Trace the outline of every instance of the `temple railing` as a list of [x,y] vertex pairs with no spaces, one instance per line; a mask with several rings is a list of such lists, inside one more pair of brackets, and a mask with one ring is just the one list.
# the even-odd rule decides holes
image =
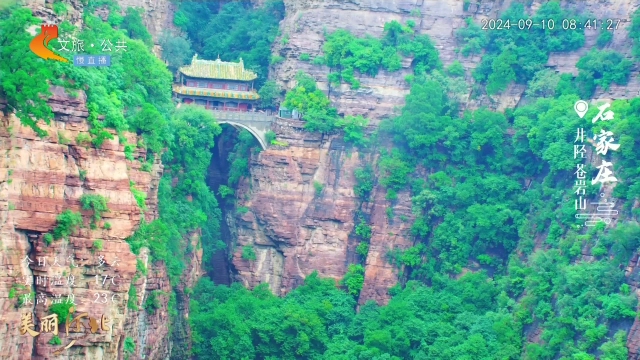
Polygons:
[[211,110],[216,120],[221,121],[248,121],[271,122],[274,120],[275,116],[264,113],[256,112],[245,112],[233,111],[215,110]]

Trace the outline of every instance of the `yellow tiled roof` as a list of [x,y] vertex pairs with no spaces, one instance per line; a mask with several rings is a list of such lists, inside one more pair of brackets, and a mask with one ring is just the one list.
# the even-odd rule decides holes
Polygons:
[[244,68],[244,64],[241,58],[239,63],[231,62],[222,62],[219,58],[215,61],[198,59],[196,54],[193,58],[191,64],[180,68],[180,72],[187,76],[201,78],[246,81],[250,81],[257,78],[257,74]]
[[174,85],[173,88],[174,92],[184,95],[193,95],[198,96],[213,97],[235,99],[256,100],[260,98],[256,92],[237,91],[227,90],[190,87],[178,85]]

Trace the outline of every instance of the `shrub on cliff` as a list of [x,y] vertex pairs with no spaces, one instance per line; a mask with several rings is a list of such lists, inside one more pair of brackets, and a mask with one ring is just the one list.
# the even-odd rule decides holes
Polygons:
[[[541,5],[533,17],[526,13],[523,3],[513,3],[501,16],[502,21],[511,20],[511,29],[494,30],[489,32],[489,39],[486,43],[483,39],[483,34],[477,32],[477,27],[470,24],[475,30],[466,29],[460,33],[462,38],[466,38],[468,48],[462,50],[471,53],[477,50],[478,46],[484,46],[485,53],[480,64],[475,70],[473,74],[477,82],[486,83],[488,93],[494,94],[505,90],[509,83],[513,81],[523,84],[532,79],[535,73],[543,69],[551,52],[571,51],[581,48],[585,42],[585,35],[583,30],[564,30],[561,23],[566,19],[574,19],[580,24],[585,19],[583,15],[574,14],[570,11],[562,8],[559,2],[551,1]],[[547,23],[553,20],[555,25],[553,29],[548,25],[544,30],[540,25],[531,27],[530,31],[522,31],[518,29],[518,21],[525,25],[528,20],[533,24]],[[478,35],[471,36],[474,32]]]
[[58,324],[62,324],[66,323],[67,317],[70,313],[72,308],[73,308],[73,304],[64,302],[62,303],[52,304],[49,308],[49,312],[52,314],[57,314],[58,316]]
[[608,50],[603,50],[593,49],[580,59],[576,65],[579,70],[579,74],[576,80],[580,94],[584,98],[590,98],[595,90],[596,86],[600,86],[603,90],[607,91],[612,84],[627,85],[633,64],[630,60],[625,59],[622,55],[614,51]]
[[366,147],[370,143],[370,139],[366,137],[364,131],[369,121],[360,115],[355,116],[347,116],[338,120],[336,123],[336,126],[344,131],[344,140],[358,147]]
[[109,211],[107,204],[107,199],[103,196],[99,194],[83,194],[80,198],[80,202],[84,210],[92,210],[93,214],[91,224],[91,228],[95,229],[98,221],[102,218],[102,214]]
[[[158,189],[159,218],[150,223],[142,223],[137,231],[127,239],[133,253],[138,254],[142,247],[148,247],[154,261],[164,261],[168,269],[168,274],[172,285],[176,285],[184,268],[184,257],[186,249],[183,245],[184,238],[197,229],[202,231],[201,242],[204,252],[203,263],[208,264],[212,253],[218,249],[219,225],[221,214],[214,194],[206,184],[207,171],[212,158],[212,151],[214,140],[221,132],[221,128],[215,121],[211,113],[202,108],[194,106],[184,106],[179,109],[170,120],[170,126],[174,140],[169,143],[168,151],[162,155],[166,170]],[[175,186],[171,186],[175,179]],[[186,198],[190,196],[191,202]]]
[[127,336],[125,340],[124,345],[125,360],[129,358],[135,351],[136,347],[135,343],[132,338]]
[[146,206],[146,201],[147,193],[143,191],[136,188],[135,186],[135,182],[131,181],[130,182],[130,190],[139,208],[142,212],[146,211],[147,207]]
[[317,87],[315,79],[309,75],[301,71],[296,74],[296,87],[287,93],[282,106],[292,109],[297,109],[305,122],[306,120],[305,129],[310,131],[326,133],[336,129],[337,109],[330,107],[330,101],[326,95]]
[[465,21],[467,26],[459,29],[456,32],[456,38],[459,43],[463,45],[461,52],[465,57],[472,55],[481,53],[488,42],[488,33],[475,23],[472,18],[467,18]]
[[413,65],[416,72],[421,74],[441,66],[437,49],[427,35],[415,35],[411,26],[402,25],[398,21],[394,20],[384,25],[384,34],[382,39],[377,39],[370,36],[358,38],[346,30],[340,29],[327,36],[323,46],[324,58],[327,66],[339,70],[329,75],[330,83],[339,84],[341,80],[351,84],[353,90],[359,88],[360,82],[354,77],[354,71],[371,76],[376,76],[380,68],[390,71],[396,71],[402,68],[402,59],[399,53],[413,57]]
[[375,179],[375,175],[371,164],[367,164],[362,168],[358,168],[354,170],[354,176],[356,180],[354,187],[354,191],[356,195],[359,199],[363,201],[367,201],[374,186]]
[[155,314],[156,310],[160,308],[160,303],[159,296],[164,295],[164,293],[160,290],[152,290],[154,291],[150,292],[144,305],[144,309],[150,314]]
[[[39,22],[28,9],[23,8],[12,12],[11,16],[0,20],[0,91],[8,103],[7,110],[15,112],[23,124],[31,127],[41,136],[47,135],[37,126],[37,121],[49,122],[52,117],[52,112],[46,101],[50,85],[61,85],[68,89],[86,91],[90,115],[89,120],[94,143],[98,148],[105,139],[112,138],[106,127],[115,128],[118,132],[129,130],[142,135],[153,151],[160,151],[164,145],[158,145],[155,138],[166,136],[166,124],[160,124],[173,107],[171,100],[171,75],[161,61],[155,57],[142,42],[133,40],[95,16],[89,14],[84,17],[85,27],[77,34],[77,38],[87,44],[100,44],[106,39],[112,42],[112,50],[120,40],[127,45],[126,51],[112,51],[112,66],[97,71],[56,61],[44,62],[29,50],[30,36],[24,29]],[[145,104],[152,106],[158,111],[153,116],[145,118],[155,120],[151,129],[138,121],[135,116]],[[86,54],[102,54],[102,46],[84,48]],[[74,30],[70,24],[65,22],[60,25],[62,34]],[[61,48],[58,38],[51,41],[52,48]],[[98,115],[104,115],[104,120],[100,120]]]
[[66,210],[56,217],[56,226],[52,233],[54,239],[57,240],[63,238],[68,240],[70,235],[74,233],[78,227],[82,225],[82,214],[74,212],[70,210]]
[[348,293],[356,297],[357,297],[362,289],[364,282],[364,267],[359,264],[350,264],[341,282],[342,285],[346,287]]
[[256,261],[257,257],[253,246],[249,245],[245,246],[243,246],[241,255],[242,259],[249,261]]
[[150,46],[152,45],[152,38],[149,32],[143,23],[142,18],[143,9],[128,7],[126,11],[125,15],[121,24],[121,28],[126,30],[128,36],[132,39],[140,39],[146,44]]

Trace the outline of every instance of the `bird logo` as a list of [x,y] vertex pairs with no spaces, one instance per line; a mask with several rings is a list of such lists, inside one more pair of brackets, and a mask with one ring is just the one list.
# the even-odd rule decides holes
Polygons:
[[58,25],[41,25],[41,30],[40,34],[33,38],[30,44],[30,50],[38,56],[46,60],[54,60],[66,63],[70,61],[56,54],[51,50],[47,48],[48,45],[51,40],[58,38]]

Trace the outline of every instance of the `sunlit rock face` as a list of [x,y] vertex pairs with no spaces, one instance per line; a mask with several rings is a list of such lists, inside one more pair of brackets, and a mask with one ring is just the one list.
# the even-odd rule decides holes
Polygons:
[[[125,159],[124,146],[116,139],[106,141],[99,150],[89,143],[77,144],[78,135],[88,135],[87,112],[84,93],[80,92],[74,97],[54,86],[49,103],[56,117],[50,124],[42,126],[50,135],[41,139],[29,128],[22,126],[14,116],[0,118],[0,247],[0,305],[6,325],[0,329],[0,357],[4,359],[46,359],[72,339],[76,339],[75,345],[63,353],[70,359],[119,359],[125,337],[131,337],[137,345],[139,356],[145,354],[151,358],[161,358],[168,353],[166,298],[160,300],[161,306],[152,316],[127,308],[128,294],[136,269],[136,258],[125,241],[138,227],[143,217],[149,222],[157,216],[157,185],[163,168],[157,162],[150,172],[140,171],[141,161]],[[62,345],[50,345],[51,332],[34,338],[19,333],[20,315],[31,311],[37,319],[50,314],[49,308],[57,298],[66,303],[72,294],[76,314],[88,312],[89,316],[100,320],[102,314],[110,319],[110,331],[65,336],[65,326],[60,327]],[[169,284],[164,265],[149,265],[148,277],[140,276],[134,284],[140,309],[146,296],[153,290],[169,291]],[[57,240],[46,246],[43,236],[55,227],[57,216],[67,209],[82,213],[83,225],[66,240]],[[93,210],[83,210],[79,199],[86,194],[99,194],[106,198],[109,211],[104,213],[92,229]],[[142,213],[129,187],[132,181],[138,189],[147,193],[147,212]],[[23,305],[22,295],[35,292],[35,299]],[[127,134],[127,142],[136,144],[138,139],[132,134]],[[133,155],[136,160],[146,155],[141,150]],[[147,258],[145,252],[140,257],[144,263]],[[148,340],[153,344],[146,349],[145,344]]]

